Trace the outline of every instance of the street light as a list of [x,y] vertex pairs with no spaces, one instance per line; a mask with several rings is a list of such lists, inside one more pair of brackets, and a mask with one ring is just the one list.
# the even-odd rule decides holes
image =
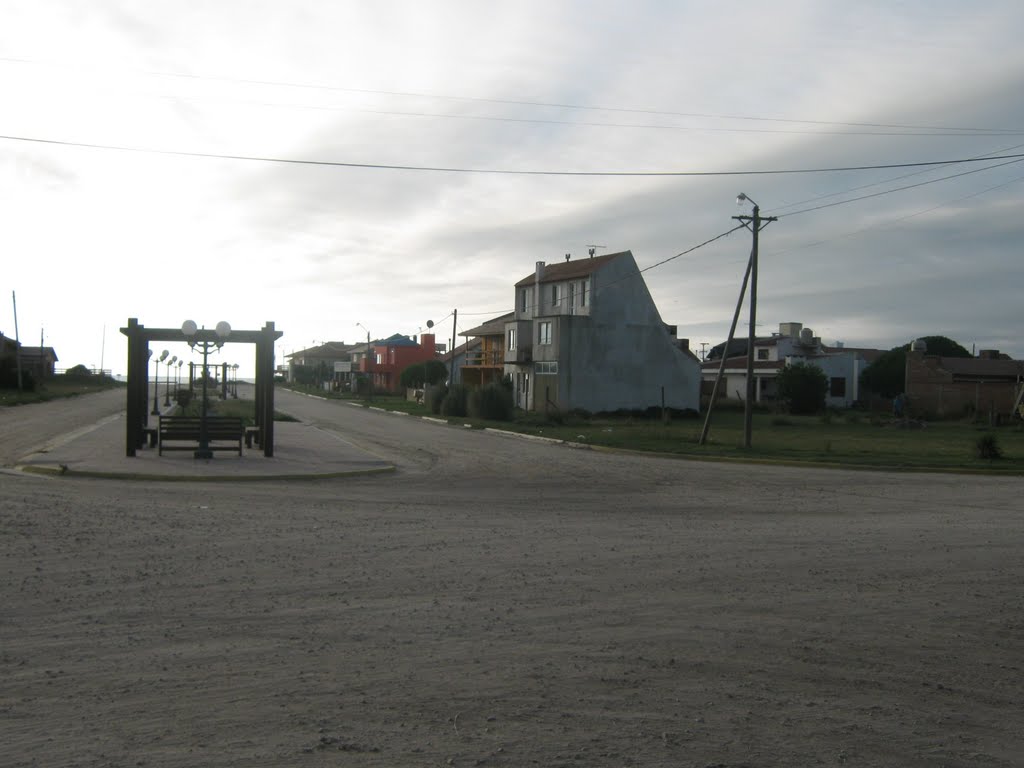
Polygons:
[[200,427],[200,446],[194,453],[194,459],[209,459],[213,457],[213,453],[209,448],[209,442],[207,421],[208,411],[207,382],[207,359],[210,351],[221,348],[231,331],[230,325],[224,321],[218,322],[215,328],[216,340],[196,340],[197,326],[192,320],[186,320],[182,326],[182,332],[192,350],[197,348],[203,353],[202,374],[202,393]]
[[167,364],[165,371],[165,397],[164,406],[168,408],[171,404],[169,390],[171,371],[171,367],[177,362],[177,356],[173,356]]
[[154,401],[151,415],[160,415],[159,402],[159,364],[167,358],[169,354],[169,351],[165,349],[155,361]]
[[237,371],[240,365],[236,363],[231,366],[233,374],[233,398],[236,399],[238,398],[237,389]]
[[176,379],[176,390],[180,390],[180,385],[181,371],[184,361],[183,359],[179,359],[177,364]]

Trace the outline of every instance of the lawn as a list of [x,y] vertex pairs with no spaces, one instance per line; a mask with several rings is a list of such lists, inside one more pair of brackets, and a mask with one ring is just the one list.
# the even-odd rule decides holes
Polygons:
[[[452,423],[469,424],[477,428],[491,427],[600,447],[667,454],[715,460],[762,461],[907,470],[935,470],[1024,473],[1024,426],[1019,419],[1010,425],[996,428],[964,421],[947,421],[922,423],[894,421],[888,414],[874,414],[856,411],[809,417],[756,412],[753,419],[751,449],[743,448],[743,414],[741,410],[721,409],[715,411],[706,445],[697,444],[705,417],[677,418],[666,424],[659,419],[565,417],[560,423],[537,414],[518,413],[513,422],[491,422],[461,417],[447,419]],[[428,409],[397,396],[378,395],[371,401],[347,396],[338,398],[421,416],[433,416]],[[987,435],[993,435],[1003,457],[995,460],[978,457],[977,442]]]
[[0,406],[9,406],[43,402],[59,398],[72,397],[118,387],[124,387],[125,383],[116,381],[108,377],[74,377],[56,376],[46,380],[44,384],[33,390],[0,389]]

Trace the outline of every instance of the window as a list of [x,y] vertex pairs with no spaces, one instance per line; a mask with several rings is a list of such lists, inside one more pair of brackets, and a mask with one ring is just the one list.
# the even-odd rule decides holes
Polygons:
[[551,344],[551,321],[543,321],[538,323],[538,345],[547,345]]
[[580,306],[583,307],[587,306],[587,299],[588,279],[580,280]]
[[520,311],[524,313],[527,311],[528,293],[529,288],[522,288],[520,294]]
[[559,284],[551,284],[551,302],[552,308],[557,310],[559,303],[560,298],[559,293]]
[[382,356],[380,353],[376,353],[375,357],[375,361],[377,365],[381,365],[382,363]]
[[574,314],[576,302],[576,282],[570,282],[568,286],[569,290],[568,301],[569,312]]
[[830,382],[830,397],[846,397],[846,379],[842,377],[831,377]]
[[516,350],[516,328],[512,328],[508,330],[508,350]]
[[558,373],[558,364],[555,360],[550,362],[539,362],[535,363],[535,373],[538,375],[553,375]]
[[761,361],[765,361],[769,360],[770,349],[765,348],[759,348],[756,350],[757,356],[757,360]]

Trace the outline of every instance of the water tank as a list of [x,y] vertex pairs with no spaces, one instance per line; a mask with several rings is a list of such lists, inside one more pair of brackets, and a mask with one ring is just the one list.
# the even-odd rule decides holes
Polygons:
[[927,350],[927,346],[926,342],[922,339],[915,339],[911,344],[911,351],[916,352],[925,353]]
[[814,337],[813,330],[806,327],[801,329],[799,337],[801,344],[809,346],[813,344]]

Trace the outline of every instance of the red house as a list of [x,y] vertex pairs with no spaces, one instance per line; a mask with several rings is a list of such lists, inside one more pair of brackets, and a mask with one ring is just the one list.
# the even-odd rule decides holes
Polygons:
[[435,336],[431,334],[422,334],[420,344],[412,338],[396,334],[387,339],[374,341],[371,345],[373,351],[369,360],[364,358],[360,362],[360,371],[370,375],[375,389],[390,392],[401,392],[400,376],[403,370],[411,365],[429,360],[436,359]]

